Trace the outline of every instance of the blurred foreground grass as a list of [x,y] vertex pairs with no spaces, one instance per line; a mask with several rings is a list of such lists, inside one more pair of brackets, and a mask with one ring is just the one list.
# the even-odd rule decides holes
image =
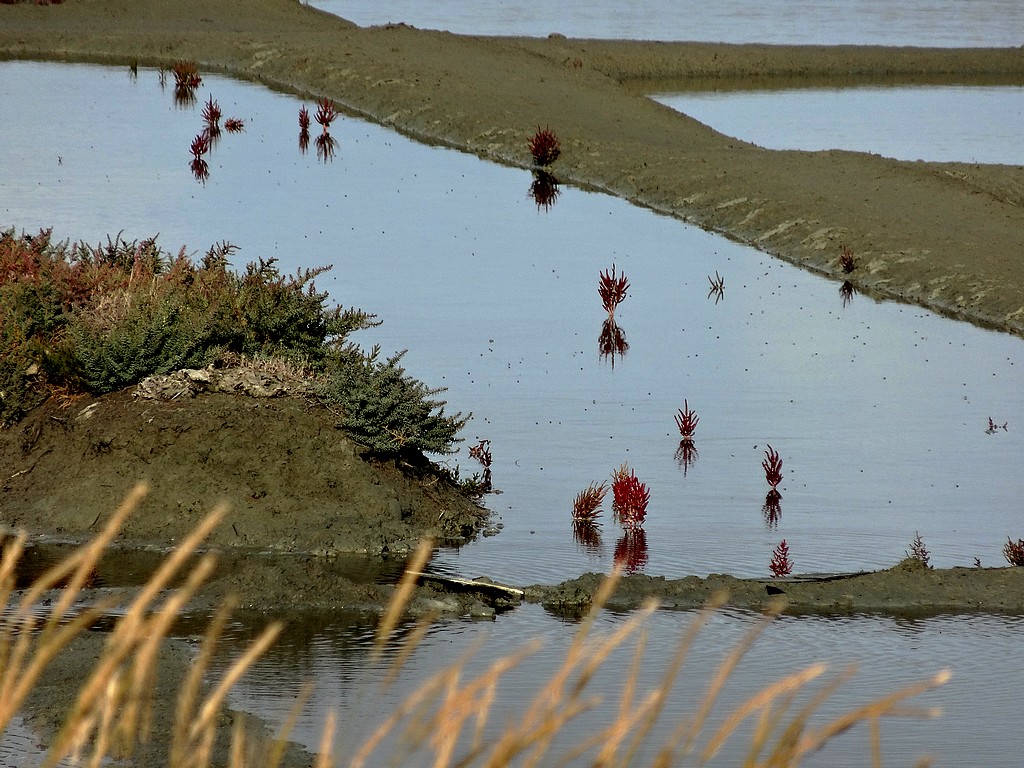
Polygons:
[[[867,728],[865,747],[874,766],[882,766],[880,720],[895,716],[934,717],[938,712],[911,706],[908,700],[947,681],[949,672],[895,691],[819,724],[821,705],[846,681],[849,672],[809,689],[827,670],[819,663],[777,679],[728,712],[709,716],[741,659],[773,616],[769,615],[727,654],[704,691],[694,692],[694,712],[676,724],[663,744],[649,742],[693,642],[719,605],[710,605],[691,622],[657,686],[646,693],[639,690],[646,620],[657,607],[651,602],[608,634],[594,631],[595,620],[618,578],[610,575],[574,637],[559,668],[539,688],[516,721],[486,728],[504,676],[541,647],[539,639],[495,661],[480,675],[467,675],[466,658],[437,672],[379,723],[363,744],[342,758],[333,755],[334,717],[327,716],[319,753],[311,761],[316,767],[395,765],[472,766],[551,766],[703,765],[712,762],[727,742],[743,738],[744,766],[797,767],[839,734],[859,726]],[[217,508],[170,554],[107,634],[103,651],[76,695],[61,729],[48,747],[47,764],[105,765],[112,759],[130,760],[140,744],[156,742],[171,768],[218,765],[274,767],[286,764],[287,729],[270,748],[253,749],[258,740],[238,721],[227,735],[222,710],[228,691],[275,639],[282,625],[270,623],[216,682],[206,682],[215,644],[230,614],[227,605],[213,617],[200,651],[182,680],[171,727],[153,723],[155,659],[174,621],[214,568],[214,555],[192,558],[206,536],[223,518],[227,510]],[[23,533],[7,543],[0,560],[0,594],[6,607],[0,628],[0,730],[6,730],[47,667],[112,605],[100,603],[82,609],[78,603],[100,556],[147,490],[139,485],[114,514],[100,535],[20,591],[14,590],[15,576],[27,540]],[[600,701],[589,685],[615,649],[633,637],[638,650],[625,673],[616,715],[595,732],[575,733],[575,719]],[[378,627],[376,651],[394,642],[394,631],[415,588],[415,576],[429,556],[430,543],[421,544]],[[404,638],[383,687],[389,684],[429,629],[428,618]],[[226,754],[215,751],[217,739],[230,743]],[[805,704],[796,706],[797,695],[810,693]],[[571,734],[574,746],[564,749],[564,737]],[[386,744],[390,754],[385,759],[378,750]]]

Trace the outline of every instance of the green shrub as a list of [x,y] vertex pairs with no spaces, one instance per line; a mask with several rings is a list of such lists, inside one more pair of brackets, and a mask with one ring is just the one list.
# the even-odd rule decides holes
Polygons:
[[281,359],[298,364],[323,380],[322,400],[342,413],[342,427],[378,455],[414,452],[450,453],[468,417],[444,415],[444,402],[431,399],[443,390],[430,388],[407,375],[398,364],[404,352],[380,363],[376,348],[368,356],[347,341],[349,333],[379,324],[373,316],[359,310],[327,306],[328,293],[316,291],[313,281],[330,267],[302,270],[293,277],[282,276],[273,259],[250,263],[242,275],[230,270],[229,258],[236,248],[227,242],[212,246],[196,264],[182,250],[174,257],[157,248],[155,239],[127,242],[119,234],[102,245],[52,243],[50,229],[31,236],[0,232],[0,427],[15,422],[47,396],[49,386],[102,394],[133,385],[149,375],[207,365],[228,354]]
[[456,435],[470,418],[459,413],[449,416],[444,413],[445,401],[431,399],[445,389],[433,389],[407,375],[399,363],[405,352],[401,352],[382,362],[378,361],[379,348],[375,347],[368,355],[351,349],[339,355],[329,372],[321,397],[329,407],[340,409],[343,429],[377,455],[393,455],[408,452],[451,453],[459,439]]

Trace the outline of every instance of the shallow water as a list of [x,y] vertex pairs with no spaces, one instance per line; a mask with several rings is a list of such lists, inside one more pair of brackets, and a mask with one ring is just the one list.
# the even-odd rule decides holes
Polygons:
[[[915,707],[941,707],[944,716],[931,720],[896,719],[882,724],[885,765],[909,765],[924,754],[936,755],[935,766],[1013,766],[1019,764],[1012,737],[1024,713],[1017,694],[1024,679],[1020,666],[1007,662],[1016,656],[1024,628],[1021,618],[943,616],[920,620],[858,616],[840,618],[784,617],[767,627],[731,677],[709,722],[719,724],[729,712],[762,687],[818,661],[827,664],[827,673],[807,689],[813,694],[853,665],[856,673],[825,703],[812,723],[817,726],[857,706],[952,667],[955,674],[945,686],[912,700]],[[540,649],[502,681],[486,733],[491,734],[506,720],[521,717],[526,705],[563,660],[575,627],[549,616],[539,606],[527,605],[499,618],[497,624],[455,621],[433,628],[391,689],[382,690],[381,681],[393,660],[396,648],[377,661],[368,655],[373,629],[370,624],[316,627],[289,633],[247,676],[233,694],[232,704],[276,722],[284,722],[302,686],[311,681],[315,688],[293,734],[312,749],[319,743],[324,717],[330,709],[338,715],[337,743],[340,754],[349,754],[395,707],[442,667],[472,653],[465,680],[536,638],[544,641]],[[713,671],[756,623],[754,615],[726,611],[714,617],[698,638],[638,764],[648,764],[652,751],[665,742],[680,718],[693,714]],[[562,754],[608,723],[615,715],[636,646],[635,638],[611,655],[592,685],[605,701],[579,719],[556,740],[555,754]],[[659,684],[694,613],[655,613],[645,624],[649,632],[637,700]],[[812,766],[870,766],[867,729],[860,727],[841,737],[806,764]],[[741,737],[711,764],[738,765],[743,756]],[[593,637],[605,636],[623,624],[624,616],[603,615]],[[236,626],[236,640],[247,636]],[[423,759],[402,764],[427,764]],[[795,706],[809,701],[805,694]]]
[[[763,577],[776,543],[786,537],[797,571],[844,571],[886,567],[902,558],[919,531],[937,566],[1002,563],[1001,546],[1017,529],[1024,441],[1014,419],[1024,410],[1024,341],[948,320],[911,307],[839,295],[838,286],[753,250],[609,197],[566,188],[549,211],[539,210],[527,194],[531,176],[455,152],[418,145],[378,127],[351,119],[336,124],[340,155],[328,165],[297,150],[297,100],[220,78],[208,78],[197,101],[214,94],[225,114],[247,120],[245,133],[223,137],[211,157],[211,180],[202,186],[190,175],[188,146],[200,123],[198,109],[178,110],[149,71],[134,83],[123,70],[21,63],[2,65],[0,105],[21,104],[19,130],[4,129],[0,160],[12,173],[0,185],[0,222],[28,230],[54,224],[57,236],[99,241],[123,228],[128,239],[153,235],[170,251],[185,245],[199,252],[223,239],[241,246],[237,261],[276,256],[285,271],[333,262],[334,270],[319,282],[337,301],[379,314],[384,326],[356,335],[361,344],[409,352],[404,361],[409,372],[433,386],[447,386],[451,409],[474,412],[457,463],[465,476],[479,469],[465,449],[480,439],[492,440],[495,494],[486,499],[504,525],[501,535],[436,557],[434,567],[472,577],[483,574],[512,583],[556,582],[585,571],[609,569],[621,537],[606,511],[601,540],[582,547],[573,538],[569,512],[574,495],[627,461],[651,490],[645,572],[673,577],[718,572]],[[598,273],[614,264],[630,278],[630,293],[616,315],[630,347],[623,358],[602,358],[598,343],[604,315],[596,290]],[[784,459],[780,520],[770,526],[762,513],[768,489],[760,464],[770,443]],[[685,400],[699,415],[696,462],[684,469],[675,458],[680,439],[673,418]],[[68,107],[52,125],[45,106],[54,94]],[[708,297],[709,274],[726,279],[723,299]],[[989,434],[988,418],[1008,427]]]
[[903,160],[950,161],[1024,165],[1024,147],[1020,140],[1020,127],[1024,121],[1024,86],[919,86],[909,87],[812,88],[795,90],[745,91],[656,94],[651,98],[690,116],[723,133],[771,149],[829,150],[842,149],[872,153]]
[[[902,557],[919,530],[937,565],[1002,564],[1001,545],[1018,531],[1024,448],[1017,419],[1024,405],[1024,341],[860,295],[843,302],[838,286],[749,249],[611,198],[564,187],[550,210],[539,210],[527,193],[531,176],[456,152],[420,146],[378,127],[347,118],[337,121],[338,156],[329,164],[298,152],[296,99],[209,76],[197,101],[214,95],[225,114],[246,120],[245,133],[223,137],[211,156],[210,180],[203,186],[190,175],[188,145],[201,126],[198,109],[178,110],[151,70],[132,80],[124,70],[10,62],[0,69],[0,193],[0,224],[29,231],[53,224],[56,235],[98,242],[122,229],[129,240],[159,234],[164,248],[202,250],[225,239],[241,246],[238,261],[275,256],[286,271],[333,262],[335,270],[319,282],[337,301],[378,313],[385,324],[358,337],[389,352],[408,347],[407,370],[432,385],[446,385],[453,408],[475,412],[465,437],[492,440],[495,485],[504,492],[486,499],[505,525],[501,535],[436,557],[433,568],[518,583],[555,582],[587,570],[610,569],[619,534],[607,519],[601,545],[588,549],[574,542],[568,516],[573,495],[627,460],[652,490],[645,572],[673,576],[716,571],[765,576],[772,548],[785,536],[799,572],[887,567]],[[782,620],[755,654],[732,702],[756,683],[816,660],[861,660],[863,679],[838,701],[845,707],[951,664],[958,674],[945,690],[928,698],[954,713],[938,724],[897,722],[885,728],[892,753],[903,765],[924,750],[953,756],[939,765],[1010,765],[1004,748],[1021,719],[1018,672],[1011,662],[1022,632],[1017,619],[962,617],[913,622],[870,618]],[[343,709],[349,736],[368,724],[356,715],[367,702],[394,702],[372,692],[380,670],[365,658],[371,626],[341,619],[295,630],[235,695],[235,703],[280,720],[302,680],[317,678],[317,692],[297,735],[314,743],[326,707]],[[539,633],[548,643],[537,665],[525,669],[495,706],[513,713],[565,646],[573,628],[526,605],[488,625],[453,622],[435,627],[394,697],[488,631],[494,635],[484,661]],[[614,264],[631,279],[631,292],[616,314],[630,347],[613,365],[597,351],[603,316],[596,289],[598,273]],[[760,464],[769,441],[784,459],[780,521],[770,528],[761,514],[767,488]],[[684,471],[675,458],[679,439],[673,417],[685,398],[701,417],[696,436],[699,458]],[[730,613],[712,624],[702,659],[714,658],[751,624],[746,614]],[[687,615],[660,613],[652,621],[652,657],[665,656]],[[850,735],[850,747],[813,765],[867,764],[864,733]],[[726,278],[722,300],[708,296],[708,274]],[[622,684],[612,679],[598,688],[614,698]],[[464,449],[452,462],[475,471]],[[990,416],[1008,428],[986,433]]]
[[1003,47],[1024,45],[1024,6],[1015,0],[766,0],[720,0],[712,4],[695,0],[634,0],[628,3],[594,0],[553,3],[531,0],[421,2],[417,0],[306,0],[308,4],[343,17],[363,26],[402,22],[421,28],[442,29],[465,34],[543,36],[553,33],[585,38],[677,40],[739,43],[901,45],[952,47]]

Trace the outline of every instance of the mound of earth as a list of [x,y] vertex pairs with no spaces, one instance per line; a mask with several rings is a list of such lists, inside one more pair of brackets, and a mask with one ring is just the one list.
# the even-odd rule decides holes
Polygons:
[[[340,430],[335,415],[312,400],[298,396],[256,397],[236,393],[238,376],[223,375],[230,387],[205,384],[200,394],[187,390],[203,372],[194,372],[192,377],[165,379],[162,397],[151,380],[138,387],[101,397],[51,398],[14,428],[0,432],[0,520],[6,527],[76,541],[91,537],[137,482],[147,482],[151,489],[142,506],[126,523],[119,541],[136,545],[168,546],[190,531],[217,502],[227,502],[230,513],[208,542],[214,547],[251,548],[330,557],[341,553],[400,554],[410,551],[424,535],[440,543],[459,544],[472,538],[486,523],[488,512],[463,494],[441,468],[426,461],[375,460]],[[280,388],[263,381],[264,394],[280,394]]]

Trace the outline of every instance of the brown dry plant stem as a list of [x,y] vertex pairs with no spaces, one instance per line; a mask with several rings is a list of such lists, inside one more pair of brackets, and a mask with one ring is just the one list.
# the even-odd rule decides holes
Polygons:
[[[69,759],[78,765],[97,766],[108,764],[111,759],[130,758],[136,745],[149,739],[158,652],[174,621],[213,570],[215,557],[208,554],[189,564],[203,540],[222,519],[226,510],[223,506],[215,508],[165,560],[134,598],[108,635],[95,667],[78,692],[43,764],[51,767]],[[143,484],[137,485],[95,538],[36,579],[15,601],[14,576],[27,539],[23,533],[5,548],[0,563],[0,594],[7,609],[0,625],[0,733],[8,726],[40,679],[46,666],[113,604],[104,602],[82,609],[75,607],[102,554],[149,489]],[[181,693],[176,724],[171,735],[172,747],[169,764],[173,768],[211,765],[219,713],[228,691],[275,639],[281,625],[271,624],[202,698],[199,694],[209,654],[190,673]],[[59,586],[61,590],[44,617],[37,613],[48,593]],[[228,612],[226,607],[213,623],[206,644],[222,629]],[[266,765],[280,764],[281,743],[261,760]],[[183,572],[183,584],[170,591],[171,581]],[[232,754],[243,755],[241,734]]]

